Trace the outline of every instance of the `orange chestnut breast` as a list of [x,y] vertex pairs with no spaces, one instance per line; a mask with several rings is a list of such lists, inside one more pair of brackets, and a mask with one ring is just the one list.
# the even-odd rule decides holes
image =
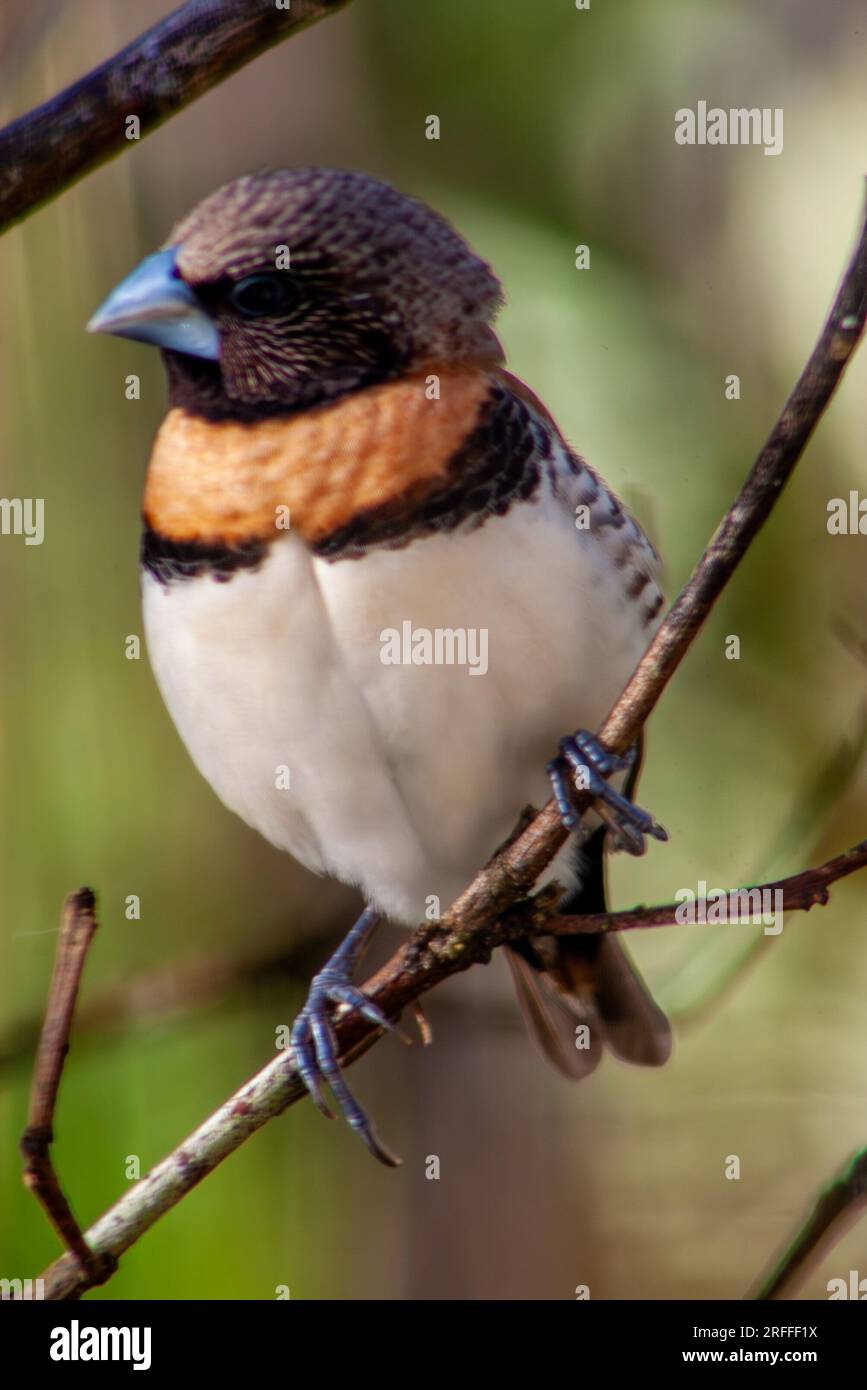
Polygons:
[[[337,402],[294,415],[248,423],[212,422],[178,408],[170,410],[154,442],[145,489],[144,514],[148,526],[173,540],[213,544],[272,539],[285,526],[285,508],[289,508],[292,530],[313,544],[364,513],[414,490],[422,495],[446,475],[450,461],[472,431],[491,386],[490,378],[477,368],[430,370],[360,391]],[[429,399],[429,379],[434,370],[439,379],[439,399]]]

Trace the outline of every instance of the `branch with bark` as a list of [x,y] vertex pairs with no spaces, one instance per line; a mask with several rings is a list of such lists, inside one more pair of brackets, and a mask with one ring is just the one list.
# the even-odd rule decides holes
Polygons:
[[28,1121],[20,1146],[25,1163],[23,1178],[25,1184],[42,1204],[51,1222],[84,1271],[97,1283],[115,1262],[97,1255],[86,1242],[60,1185],[51,1155],[54,1115],[81,978],[88,952],[97,928],[94,894],[84,887],[68,898],[64,907],[52,981],[35,1066]]
[[[815,905],[825,905],[829,901],[831,885],[867,865],[867,840],[863,840],[849,850],[814,868],[765,884],[731,890],[734,894],[772,895],[766,900],[775,901],[776,892],[782,894],[781,911],[807,911]],[[555,916],[545,926],[546,933],[573,935],[578,934],[596,934],[674,925],[683,922],[684,902],[678,902],[649,908],[643,906],[609,913]]]
[[[803,1282],[812,1266],[839,1241],[867,1209],[867,1148],[857,1153],[818,1195],[807,1218],[774,1268],[760,1285],[754,1296],[756,1300],[776,1300],[793,1293]],[[847,1290],[846,1297],[861,1297],[858,1292],[852,1293]]]
[[[624,753],[635,740],[722,591],[768,517],[830,399],[862,335],[867,317],[867,216],[854,253],[816,346],[743,486],[599,733],[610,751]],[[492,950],[508,941],[557,928],[558,889],[554,884],[532,896],[533,887],[567,837],[552,799],[542,811],[524,820],[512,839],[476,877],[440,922],[420,928],[363,988],[391,1020],[443,980],[491,957]],[[278,1054],[84,1234],[91,1253],[103,1262],[117,1258],[259,1128],[307,1094],[290,1055]],[[784,907],[791,910],[826,901],[831,884],[865,864],[867,841],[818,868],[766,886],[782,890]],[[75,1299],[97,1282],[92,1268],[70,1250],[43,1274],[47,1299]],[[335,1024],[342,1066],[348,1065],[375,1043],[381,1032],[361,1017],[338,1010]],[[590,919],[589,931],[616,930],[670,923],[677,904]],[[576,918],[561,929],[584,930]]]
[[138,135],[143,136],[275,44],[343,7],[347,0],[295,0],[279,5],[276,0],[189,0],[118,53],[52,99],[0,130],[0,233],[107,160],[130,148],[126,124],[129,117],[138,118]]

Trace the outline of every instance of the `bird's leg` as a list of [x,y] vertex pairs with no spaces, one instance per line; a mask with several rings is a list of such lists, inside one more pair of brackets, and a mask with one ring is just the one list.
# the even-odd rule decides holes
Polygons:
[[337,1043],[330,1014],[330,1005],[346,1005],[380,1028],[393,1032],[397,1031],[385,1014],[352,983],[352,975],[379,921],[379,914],[368,906],[324,967],[313,977],[305,1006],[293,1025],[291,1040],[298,1072],[320,1111],[329,1118],[334,1117],[323,1096],[323,1081],[329,1084],[342,1114],[377,1159],[388,1166],[396,1166],[401,1162],[380,1143],[367,1116],[348,1087],[339,1063]]
[[615,846],[635,855],[642,855],[646,850],[645,838],[648,834],[661,841],[669,839],[666,830],[657,823],[651,814],[637,806],[610,785],[607,779],[617,772],[625,771],[634,765],[637,750],[634,746],[625,757],[607,751],[595,735],[580,729],[573,735],[559,741],[559,755],[548,764],[547,770],[560,816],[567,830],[574,830],[580,820],[573,801],[573,788],[587,792],[593,798],[594,809],[606,825],[613,838]]

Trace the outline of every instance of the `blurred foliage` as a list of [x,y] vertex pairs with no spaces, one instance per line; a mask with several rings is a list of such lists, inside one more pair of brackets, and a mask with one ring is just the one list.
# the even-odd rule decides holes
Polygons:
[[[136,564],[140,481],[164,399],[160,365],[151,349],[84,338],[82,325],[97,302],[203,193],[247,168],[276,163],[347,164],[390,179],[441,208],[496,267],[508,292],[501,328],[513,367],[546,399],[568,436],[642,515],[666,555],[670,590],[682,582],[743,476],[811,346],[852,238],[865,159],[864,21],[854,0],[817,8],[807,0],[715,4],[628,0],[578,13],[568,0],[408,6],[397,0],[363,0],[267,55],[4,238],[0,263],[0,494],[46,498],[46,544],[0,538],[0,866],[0,1031],[43,1005],[63,894],[86,880],[100,892],[102,926],[86,975],[88,996],[139,971],[213,950],[245,952],[351,918],[353,895],[306,875],[231,818],[196,775],[164,713],[146,663],[124,659],[125,636],[140,632]],[[525,1041],[498,964],[457,982],[431,1003],[436,1046],[406,1050],[387,1041],[357,1068],[358,1087],[406,1165],[395,1174],[377,1170],[350,1135],[303,1105],[256,1137],[127,1255],[104,1297],[269,1298],[284,1283],[299,1297],[566,1297],[587,1282],[594,1297],[740,1296],[784,1239],[816,1188],[867,1135],[865,882],[848,880],[828,908],[794,920],[720,1013],[683,1040],[669,1068],[651,1076],[609,1064],[577,1091],[550,1074]],[[780,506],[654,716],[642,795],[672,834],[643,861],[611,864],[616,904],[670,899],[681,885],[732,885],[838,851],[864,835],[867,783],[856,765],[835,796],[819,795],[822,771],[861,726],[866,666],[837,628],[866,637],[864,539],[827,536],[826,500],[867,484],[864,450],[867,355],[862,351]],[[82,1220],[91,1221],[125,1188],[128,1155],[146,1170],[266,1058],[301,997],[287,995],[280,1019],[269,1000],[192,1013],[71,1054],[58,1121],[58,1165]],[[7,119],[59,89],[172,6],[99,0],[40,5],[8,0],[0,25],[0,115]],[[28,1073],[18,1066],[0,1091],[0,1274],[27,1277],[54,1256],[56,1242],[18,1179]],[[708,940],[684,930],[646,934],[634,947],[664,1001],[686,1007],[744,947],[746,926]],[[673,142],[674,110],[698,101],[785,108],[785,152],[775,159],[750,148],[682,148]],[[827,1278],[867,1262],[867,1229],[862,1224],[813,1276],[807,1292],[821,1297]],[[123,398],[127,373],[141,374],[142,401]],[[591,271],[575,271],[574,247],[591,245]],[[128,894],[141,895],[142,921],[124,919]],[[724,378],[741,375],[741,400],[724,399]],[[427,1154],[441,1156],[441,1181],[424,1179]],[[741,1181],[722,1177],[730,1153],[741,1156]],[[741,661],[723,656],[728,633],[741,637]],[[423,138],[430,113],[441,117],[441,140]]]

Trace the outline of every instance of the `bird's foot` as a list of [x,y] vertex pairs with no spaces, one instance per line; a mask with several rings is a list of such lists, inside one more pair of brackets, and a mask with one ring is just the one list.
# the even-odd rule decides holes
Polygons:
[[557,806],[564,825],[570,832],[577,827],[580,817],[574,805],[573,789],[587,793],[593,798],[593,807],[610,832],[615,847],[634,855],[642,855],[646,848],[646,835],[665,842],[669,835],[650,813],[637,806],[610,785],[607,779],[617,772],[626,771],[633,766],[637,754],[635,747],[625,756],[615,755],[606,750],[595,735],[582,729],[559,742],[559,755],[549,763],[547,769]]
[[299,1075],[321,1113],[332,1120],[335,1116],[324,1098],[323,1084],[327,1082],[343,1116],[360,1137],[374,1157],[387,1166],[398,1166],[402,1161],[380,1143],[367,1115],[350,1090],[340,1065],[330,1006],[346,1006],[380,1028],[392,1032],[398,1031],[380,1008],[352,983],[353,971],[378,922],[378,915],[369,907],[360,917],[323,969],[314,976],[305,1005],[292,1027],[291,1040]]

